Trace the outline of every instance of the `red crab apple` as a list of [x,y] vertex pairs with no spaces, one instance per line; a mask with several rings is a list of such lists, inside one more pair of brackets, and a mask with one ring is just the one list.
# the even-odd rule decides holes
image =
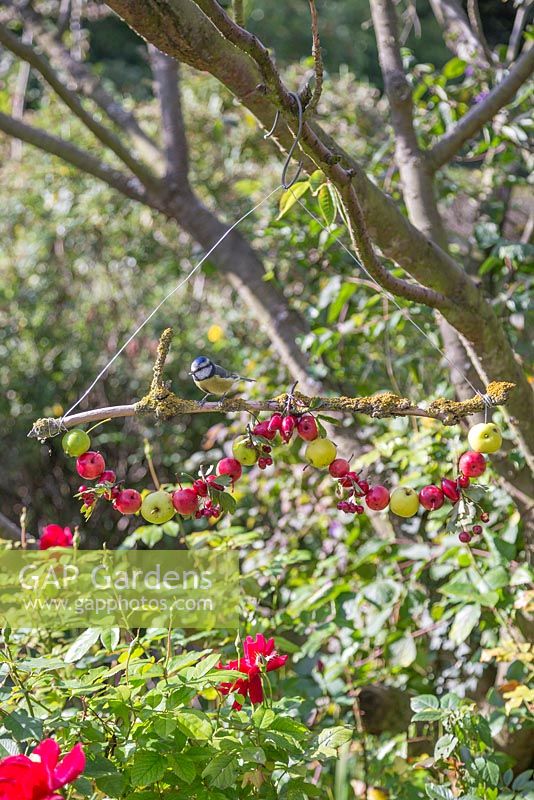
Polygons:
[[115,498],[113,502],[114,507],[121,513],[125,515],[134,514],[141,508],[142,502],[142,496],[137,490],[131,489],[123,489]]
[[282,420],[280,432],[282,438],[285,443],[288,443],[291,437],[296,426],[296,418],[291,415],[285,415]]
[[463,475],[470,477],[478,477],[483,474],[486,468],[486,461],[483,454],[475,451],[468,451],[463,453],[459,460],[459,468]]
[[341,458],[336,458],[329,466],[329,471],[331,476],[335,478],[341,478],[347,475],[350,470],[350,466],[349,462],[345,459]]
[[198,510],[198,496],[195,490],[191,488],[183,488],[175,491],[172,496],[172,502],[177,512],[183,516],[191,516]]
[[274,413],[268,421],[267,426],[269,432],[277,432],[281,430],[281,428],[283,417],[280,413]]
[[467,531],[461,531],[458,536],[460,542],[468,544],[471,540],[471,534]]
[[208,493],[208,487],[206,481],[202,479],[196,479],[193,484],[193,488],[199,497],[206,497]]
[[114,484],[116,481],[116,473],[112,470],[105,470],[99,477],[99,483],[107,483]]
[[311,414],[305,414],[297,421],[297,431],[299,436],[306,441],[311,441],[317,438],[319,432],[316,420]]
[[105,471],[105,461],[101,453],[94,451],[87,451],[78,457],[76,463],[76,468],[79,475],[85,479],[94,479],[100,476]]
[[463,474],[460,474],[457,479],[457,484],[459,488],[466,488],[468,487],[470,483],[470,479],[467,475]]
[[443,493],[453,504],[457,502],[460,498],[460,492],[457,486],[455,481],[449,479],[443,478],[441,481],[441,486]]
[[252,430],[253,434],[271,440],[276,436],[276,431],[269,429],[269,421],[262,421],[255,426]]
[[389,503],[390,499],[390,494],[387,488],[381,485],[371,486],[367,493],[365,499],[366,504],[370,509],[379,511],[385,509]]
[[419,492],[419,501],[425,510],[433,511],[441,508],[444,502],[444,495],[442,490],[438,487],[434,485],[427,485]]
[[242,465],[238,459],[228,457],[220,460],[217,466],[217,475],[228,475],[231,479],[233,483],[241,478],[242,472]]

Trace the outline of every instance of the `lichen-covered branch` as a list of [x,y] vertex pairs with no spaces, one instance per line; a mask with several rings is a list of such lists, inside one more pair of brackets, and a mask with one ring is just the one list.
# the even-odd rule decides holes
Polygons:
[[290,403],[294,410],[332,411],[347,415],[365,414],[375,418],[403,416],[417,416],[436,419],[447,425],[457,424],[460,420],[483,410],[487,401],[494,406],[505,404],[515,384],[507,382],[492,382],[486,389],[486,402],[480,394],[463,401],[454,401],[443,398],[435,399],[425,408],[413,405],[409,400],[390,392],[379,393],[368,397],[331,397],[309,396],[296,391],[290,394],[285,393],[268,400],[246,400],[242,398],[227,398],[218,402],[204,402],[180,398],[166,384],[163,379],[164,364],[170,347],[173,333],[172,328],[166,328],[160,337],[151,385],[148,393],[135,404],[101,408],[78,413],[62,418],[41,418],[34,423],[29,437],[45,440],[73,427],[110,418],[128,417],[151,413],[159,420],[168,420],[183,414],[247,412],[256,415],[263,411],[285,411]]

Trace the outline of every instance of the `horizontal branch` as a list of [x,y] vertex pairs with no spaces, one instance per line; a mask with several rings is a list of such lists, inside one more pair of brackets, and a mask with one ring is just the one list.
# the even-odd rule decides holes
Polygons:
[[0,539],[15,541],[21,541],[21,529],[6,516],[0,512]]
[[[151,412],[159,419],[167,420],[177,416],[194,414],[247,412],[256,415],[261,412],[284,412],[290,396],[284,394],[270,400],[249,401],[238,398],[225,399],[219,402],[199,402],[180,398],[162,385],[152,388],[148,395],[135,404],[97,408],[60,418],[41,418],[35,422],[28,436],[43,441],[74,427],[114,418],[127,418]],[[457,424],[462,419],[483,411],[485,406],[484,400],[480,394],[463,401],[454,401],[443,398],[435,399],[425,408],[412,405],[409,400],[389,392],[380,393],[367,397],[311,397],[295,392],[292,396],[297,410],[311,410],[316,412],[331,411],[350,415],[363,414],[376,418],[411,416],[435,419],[448,426]],[[503,382],[493,382],[486,388],[486,395],[494,406],[504,404],[515,384]]]
[[532,74],[534,69],[534,45],[524,52],[510,70],[508,74],[488,95],[461,118],[452,129],[442,136],[428,153],[429,166],[435,170],[447,163],[460,149],[463,144],[479,132],[506,104],[512,100],[518,90],[529,78]]
[[0,113],[0,130],[8,135],[21,140],[55,156],[59,157],[73,166],[103,181],[129,198],[142,202],[146,202],[146,193],[138,179],[130,176],[104,163],[86,151],[59,137],[47,133],[1,112]]

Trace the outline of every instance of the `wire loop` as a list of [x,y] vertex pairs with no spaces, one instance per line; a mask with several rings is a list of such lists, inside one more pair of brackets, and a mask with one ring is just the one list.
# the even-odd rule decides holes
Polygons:
[[[298,112],[298,127],[296,136],[287,154],[286,160],[283,167],[281,182],[282,187],[286,190],[290,189],[297,181],[300,176],[303,166],[303,162],[299,161],[297,172],[291,181],[287,182],[287,173],[295,150],[299,144],[302,132],[303,124],[303,109],[300,97],[298,93],[291,92],[287,93],[296,101]],[[272,128],[264,135],[264,139],[270,138],[274,134],[280,118],[280,111],[277,110]]]

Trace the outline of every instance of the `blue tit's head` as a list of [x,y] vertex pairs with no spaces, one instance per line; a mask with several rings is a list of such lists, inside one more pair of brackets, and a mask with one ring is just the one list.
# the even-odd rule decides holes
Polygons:
[[204,356],[200,356],[195,358],[191,364],[190,373],[193,377],[197,373],[202,372],[207,369],[211,369],[213,362],[208,358]]

